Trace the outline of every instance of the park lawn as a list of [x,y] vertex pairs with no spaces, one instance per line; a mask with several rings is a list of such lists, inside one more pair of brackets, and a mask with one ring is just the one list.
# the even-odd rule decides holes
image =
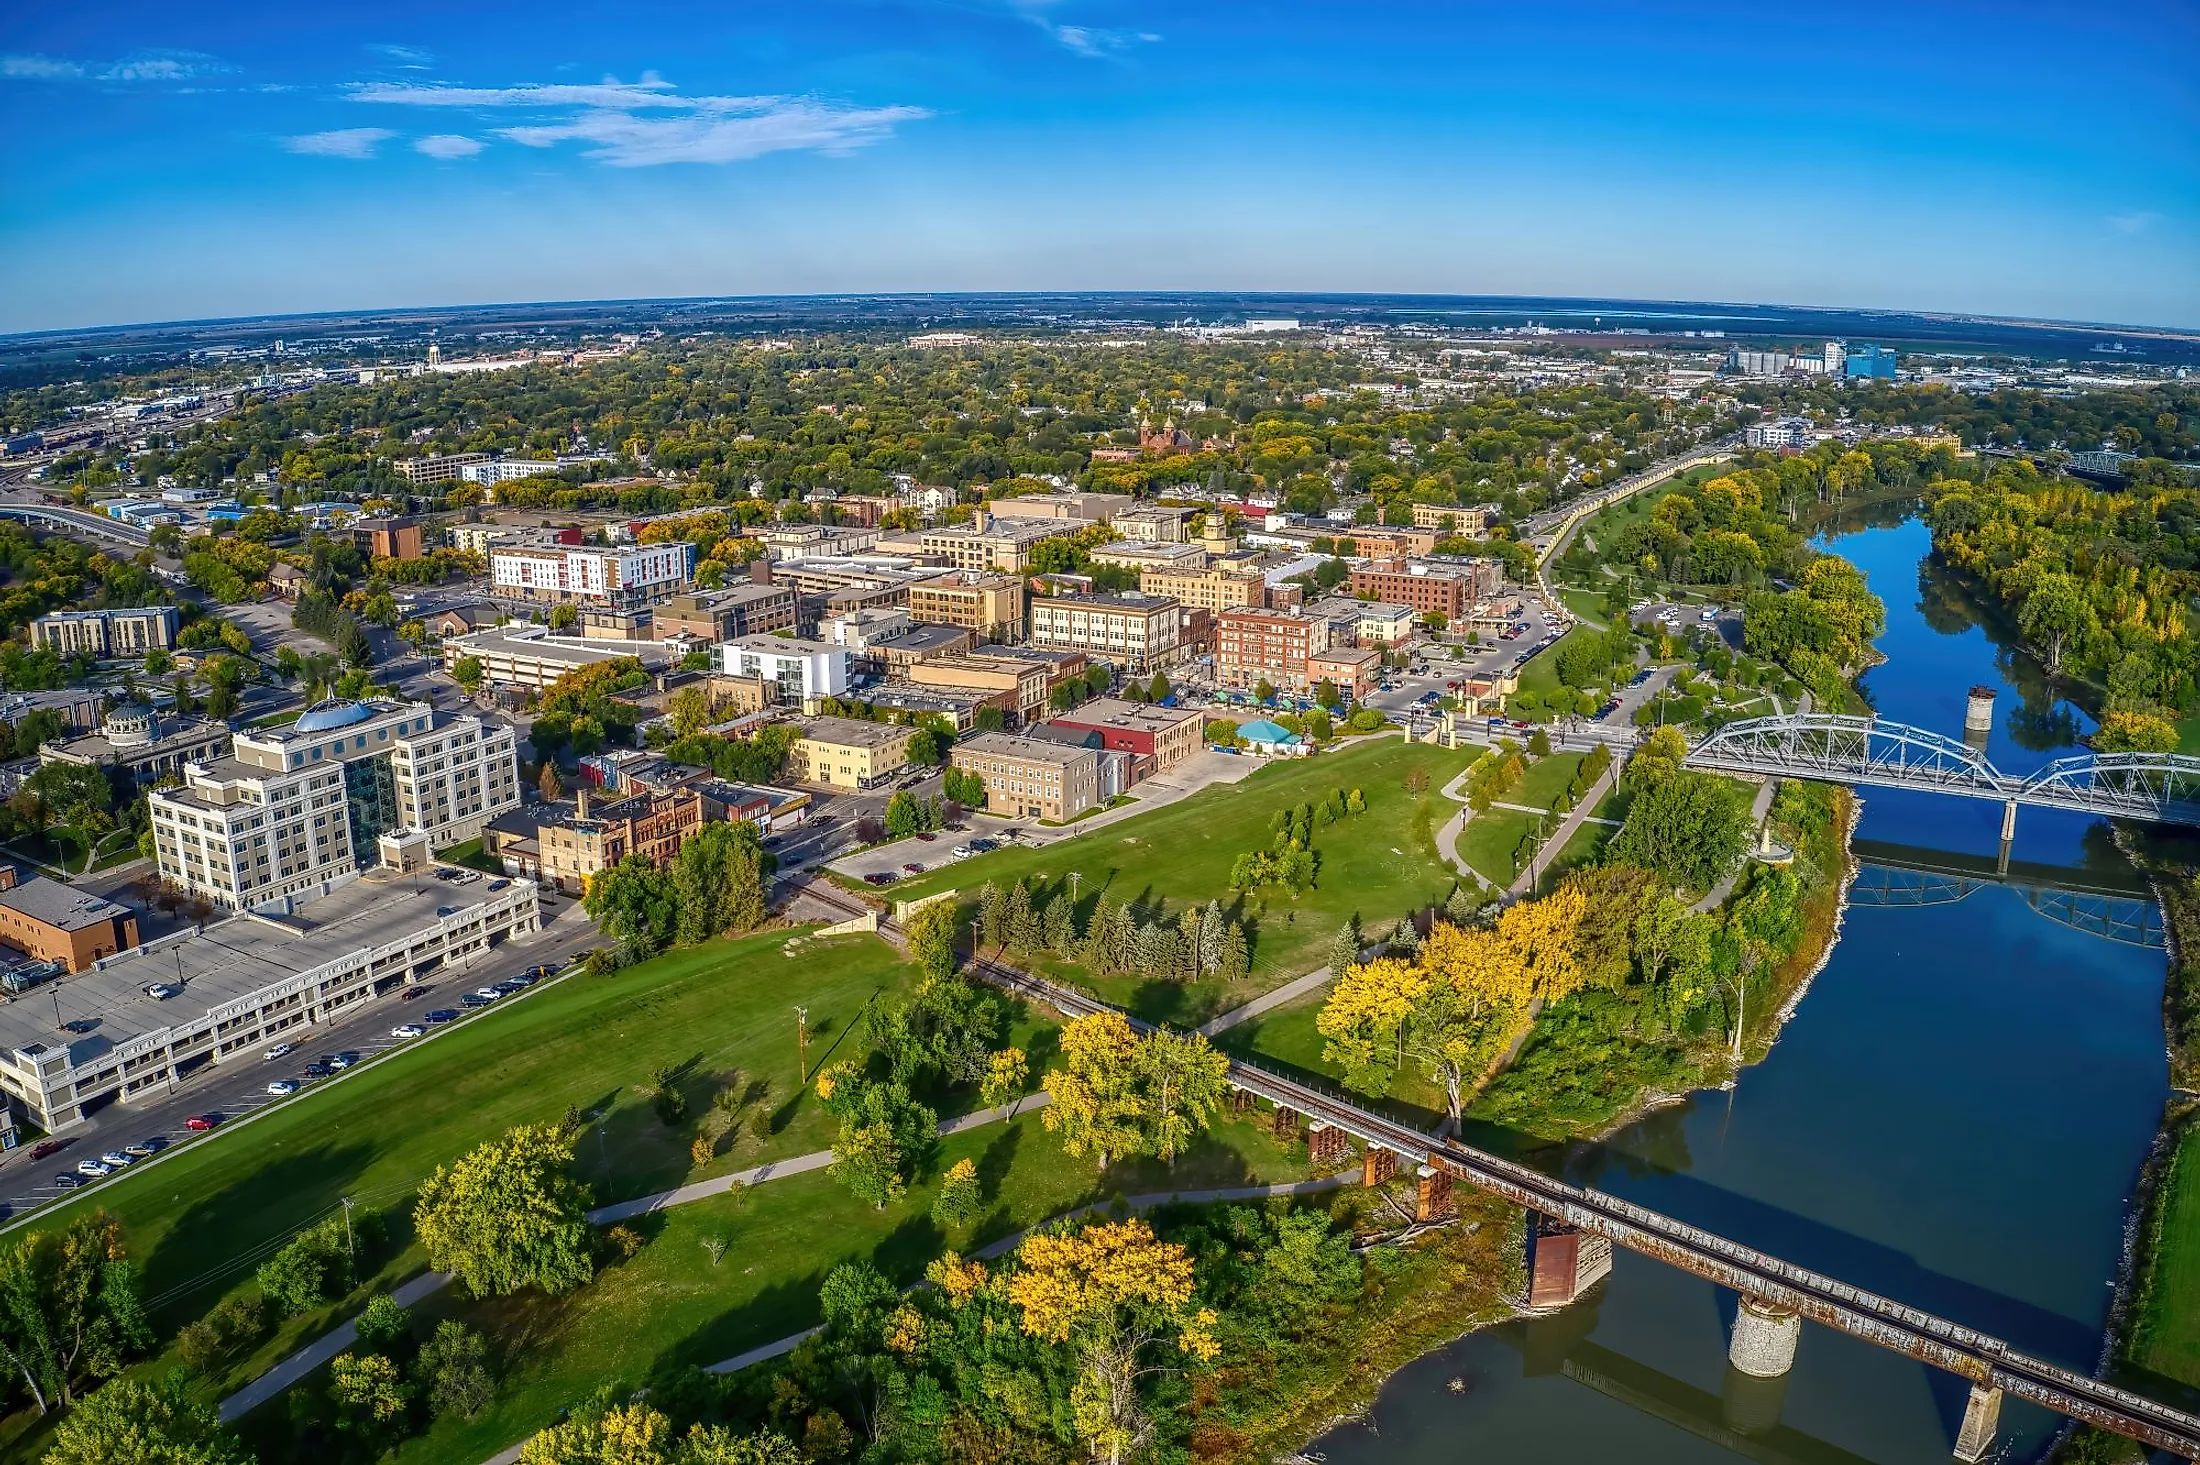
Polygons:
[[1620,820],[1624,820],[1633,796],[1632,791],[1622,785],[1614,785],[1599,801],[1592,813],[1595,817]]
[[1549,809],[1564,794],[1578,772],[1585,753],[1561,752],[1533,761],[1517,785],[1504,796],[1504,801]]
[[1524,866],[1514,857],[1524,838],[1536,828],[1537,816],[1499,807],[1469,817],[1457,842],[1458,853],[1476,872],[1501,889],[1508,886]]
[[2178,746],[2174,751],[2182,753],[2200,753],[2200,717],[2177,719],[2173,724],[2178,734]]
[[1594,628],[1601,629],[1606,627],[1606,614],[1604,608],[1604,597],[1601,593],[1585,588],[1568,588],[1557,591],[1560,602],[1574,615]]
[[[1078,873],[1081,923],[1102,891],[1131,902],[1143,920],[1174,919],[1187,905],[1216,899],[1250,926],[1252,971],[1243,982],[1181,984],[1130,977],[1095,978],[1074,964],[1038,959],[1033,968],[1073,981],[1151,1021],[1193,1026],[1324,964],[1327,945],[1348,915],[1380,928],[1409,910],[1442,901],[1456,882],[1434,852],[1433,831],[1455,807],[1436,792],[1469,763],[1473,754],[1387,737],[1314,758],[1270,764],[1237,784],[1206,789],[1188,799],[1044,848],[1004,848],[893,887],[903,900],[955,888],[969,901],[989,879],[1004,890],[1019,879],[1055,889]],[[1272,814],[1337,789],[1362,789],[1368,809],[1315,831],[1314,844],[1320,863],[1315,886],[1295,899],[1280,888],[1237,894],[1225,884],[1238,854],[1269,847]],[[1408,791],[1404,780],[1417,770],[1427,781],[1423,793]]]
[[1561,686],[1557,670],[1558,653],[1570,643],[1602,635],[1602,632],[1578,625],[1549,646],[1534,655],[1519,669],[1518,692],[1536,692],[1547,698],[1557,693]]
[[[251,1280],[251,1268],[296,1232],[334,1212],[346,1196],[361,1208],[393,1211],[388,1262],[353,1297],[288,1323],[230,1372],[239,1381],[351,1312],[370,1288],[387,1286],[422,1266],[403,1216],[411,1192],[433,1169],[515,1124],[556,1122],[570,1105],[603,1115],[579,1147],[575,1166],[602,1204],[830,1144],[833,1123],[797,1077],[792,1000],[803,999],[810,1011],[812,1072],[855,1033],[862,1011],[879,993],[899,988],[907,972],[895,950],[874,937],[851,936],[811,942],[794,960],[779,955],[788,933],[778,932],[684,949],[607,977],[573,977],[480,1015],[437,1038],[370,1063],[346,1078],[103,1186],[61,1213],[40,1213],[39,1228],[56,1227],[76,1212],[100,1206],[123,1221],[132,1258],[141,1266],[156,1331],[166,1338]],[[704,1107],[720,1076],[738,1068],[748,1086],[769,1085],[769,1097],[750,1106],[769,1132],[744,1135],[731,1152],[697,1168],[687,1154],[692,1125],[666,1128],[637,1090],[657,1065],[685,1066],[691,1113]]]
[[[1216,1036],[1216,1045],[1242,1059],[1302,1079],[1316,1079],[1333,1088],[1342,1088],[1343,1070],[1323,1057],[1326,1042],[1315,1023],[1330,994],[1325,987],[1264,1013]],[[1410,1073],[1401,1073],[1390,1094],[1384,1097],[1352,1096],[1358,1102],[1424,1129],[1431,1129],[1445,1116],[1443,1093],[1434,1085]]]
[[[555,1421],[561,1409],[611,1384],[622,1395],[670,1370],[714,1363],[817,1324],[819,1287],[834,1266],[866,1258],[897,1284],[914,1284],[930,1260],[950,1248],[966,1252],[1083,1205],[1121,1195],[1290,1181],[1309,1175],[1304,1146],[1279,1144],[1249,1118],[1227,1118],[1172,1170],[1150,1160],[1119,1164],[1102,1176],[1090,1161],[1066,1157],[1035,1110],[1006,1123],[944,1138],[932,1173],[884,1211],[857,1200],[820,1170],[655,1214],[636,1224],[649,1240],[631,1260],[610,1265],[585,1287],[560,1300],[531,1295],[477,1302],[447,1288],[420,1307],[423,1332],[438,1318],[455,1315],[487,1334],[504,1370],[494,1403],[474,1419],[448,1418],[395,1453],[404,1465],[473,1465]],[[928,1215],[940,1172],[966,1156],[979,1166],[986,1214],[953,1234],[944,1231]],[[265,1460],[297,1458],[289,1399],[258,1409],[242,1426],[245,1441]],[[317,1393],[327,1386],[324,1372],[291,1390]],[[704,1243],[728,1243],[715,1265]]]
[[2200,1122],[2187,1121],[2164,1178],[2159,1218],[2152,1237],[2153,1253],[2146,1261],[2147,1277],[2142,1310],[2127,1353],[2130,1361],[2141,1369],[2191,1387],[2200,1387]]
[[1548,894],[1569,871],[1597,863],[1605,846],[1619,830],[1611,826],[1585,821],[1546,865],[1538,878],[1537,895]]

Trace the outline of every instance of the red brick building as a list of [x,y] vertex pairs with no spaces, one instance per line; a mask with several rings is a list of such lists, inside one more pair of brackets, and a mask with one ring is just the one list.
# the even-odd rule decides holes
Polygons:
[[1237,607],[1220,612],[1216,618],[1216,670],[1218,682],[1232,687],[1251,688],[1264,680],[1278,690],[1304,694],[1311,685],[1308,675],[1309,659],[1330,649],[1330,626],[1328,621],[1290,610]]

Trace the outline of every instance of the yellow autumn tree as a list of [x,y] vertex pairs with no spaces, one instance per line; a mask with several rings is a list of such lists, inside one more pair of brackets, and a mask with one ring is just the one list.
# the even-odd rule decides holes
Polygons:
[[1464,929],[1438,921],[1418,954],[1426,977],[1405,1027],[1404,1052],[1416,1069],[1445,1091],[1448,1112],[1455,1121],[1461,1116],[1469,1084],[1490,1065],[1530,998],[1530,978],[1521,954],[1499,929]]
[[1383,1093],[1404,1058],[1404,1028],[1428,979],[1424,971],[1410,963],[1388,956],[1345,968],[1316,1019],[1317,1029],[1326,1041],[1324,1058],[1345,1068],[1349,1085],[1364,1092]]
[[1507,909],[1497,922],[1497,933],[1521,962],[1528,997],[1548,1003],[1558,1001],[1580,989],[1586,976],[1574,951],[1587,908],[1585,895],[1577,888],[1565,885],[1541,900],[1521,902]]
[[1073,1021],[1063,1029],[1060,1048],[1064,1066],[1048,1074],[1053,1103],[1041,1113],[1045,1128],[1062,1136],[1064,1149],[1073,1156],[1095,1153],[1103,1170],[1111,1158],[1138,1153],[1143,1146],[1136,1038],[1122,1014],[1110,1010]]
[[1191,1257],[1180,1245],[1158,1239],[1144,1221],[1133,1219],[1063,1232],[1033,1234],[1017,1251],[1017,1268],[1006,1277],[1005,1296],[1020,1312],[1026,1333],[1073,1348],[1082,1368],[1072,1398],[1076,1430],[1114,1465],[1151,1438],[1152,1423],[1137,1398],[1140,1378],[1170,1369],[1177,1354],[1208,1362],[1220,1350],[1214,1336],[1216,1314],[1192,1306],[1195,1279]]

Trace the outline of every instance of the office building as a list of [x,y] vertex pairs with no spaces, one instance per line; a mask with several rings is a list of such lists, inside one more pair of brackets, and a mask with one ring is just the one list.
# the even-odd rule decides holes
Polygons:
[[1179,601],[1167,597],[1081,595],[1037,598],[1030,604],[1031,644],[1039,649],[1077,651],[1138,675],[1174,668],[1183,658]]
[[1018,575],[970,571],[917,580],[907,586],[907,604],[912,620],[967,627],[984,639],[1003,642],[1021,641],[1025,635],[1027,591],[1023,581]]
[[965,774],[977,774],[986,785],[986,811],[1011,818],[1034,818],[1062,824],[1099,804],[1101,754],[1091,748],[1067,745],[1047,739],[999,733],[984,733],[959,741],[951,752],[951,765]]
[[379,517],[359,520],[351,525],[349,531],[354,546],[371,557],[414,561],[423,557],[425,550],[423,533],[419,520],[403,517]]
[[41,616],[30,623],[30,642],[34,648],[51,650],[64,657],[82,653],[98,658],[142,657],[147,650],[174,648],[178,626],[178,610],[171,605],[128,609],[63,611]]
[[1749,447],[1801,451],[1812,446],[1823,437],[1830,436],[1815,429],[1809,419],[1801,417],[1784,417],[1749,425],[1744,431],[1745,442]]
[[1178,506],[1143,505],[1115,513],[1109,523],[1123,540],[1153,544],[1183,544],[1188,538],[1188,525],[1201,511],[1195,508]]
[[1418,528],[1437,530],[1441,535],[1481,538],[1486,534],[1489,517],[1487,509],[1482,506],[1462,507],[1454,505],[1416,503],[1411,506],[1413,523]]
[[994,699],[1008,698],[1004,711],[1012,724],[1021,724],[1043,714],[1049,695],[1048,667],[1040,663],[1026,663],[949,654],[909,665],[903,676],[915,685],[931,688],[966,689]]
[[910,726],[836,717],[817,717],[805,725],[802,736],[789,748],[786,776],[797,782],[846,789],[866,789],[892,776],[907,764],[909,746],[918,729]]
[[654,608],[653,629],[658,640],[684,636],[715,644],[740,638],[796,628],[798,600],[792,587],[773,583],[743,583],[712,591],[696,591],[674,595]]
[[1309,657],[1307,665],[1308,682],[1317,685],[1325,679],[1335,685],[1349,700],[1356,702],[1377,688],[1381,679],[1381,653],[1375,649],[1334,646]]
[[40,764],[65,763],[121,770],[136,787],[181,774],[188,763],[218,758],[229,750],[232,732],[225,723],[205,718],[162,716],[141,705],[120,704],[108,713],[97,732],[45,744],[39,749]]
[[1198,752],[1203,744],[1204,714],[1198,708],[1173,708],[1109,698],[1098,698],[1050,719],[1050,725],[1097,733],[1105,749],[1132,753],[1153,759],[1154,771],[1166,771]]
[[104,716],[104,695],[96,689],[79,687],[32,692],[12,692],[0,694],[0,721],[17,728],[34,711],[52,711],[72,733],[90,731],[100,727]]
[[896,636],[871,643],[866,654],[866,661],[887,676],[907,677],[912,667],[929,661],[967,654],[977,647],[976,634],[965,626],[914,624]]
[[[502,890],[377,871],[278,921],[240,915],[101,959],[90,970],[49,984],[37,1001],[0,1004],[0,1087],[49,1132],[69,1129],[104,1102],[153,1103],[175,1095],[177,1082],[208,1063],[257,1066],[268,1042],[304,1038],[309,1028],[432,972],[457,972],[497,944],[539,929],[538,895],[532,882],[510,882]],[[182,995],[158,1002],[144,996],[154,982],[176,987]]]
[[424,702],[324,701],[289,726],[236,733],[230,756],[186,765],[183,787],[148,791],[159,873],[171,883],[231,909],[282,908],[327,892],[380,861],[383,833],[410,830],[436,849],[474,838],[488,821],[519,803],[514,732],[471,715],[441,714]]
[[390,465],[394,472],[416,486],[460,480],[467,466],[488,463],[489,455],[482,452],[461,453],[396,459]]
[[1397,646],[1410,639],[1413,634],[1416,617],[1411,606],[1378,602],[1349,602],[1355,612],[1352,619],[1352,639],[1359,646],[1386,649]]
[[705,800],[691,787],[599,800],[582,784],[572,805],[545,809],[537,822],[538,878],[548,878],[568,893],[584,893],[589,879],[634,854],[661,868],[667,868],[683,843],[701,829],[706,817]]
[[[60,881],[34,875],[30,880],[0,888],[0,940],[34,961],[50,962],[66,973],[82,972],[107,957],[136,946],[139,940],[136,916],[128,907]],[[5,870],[10,883],[15,878],[12,866]]]
[[619,609],[636,609],[677,592],[692,582],[696,546],[685,542],[611,547],[552,545],[497,546],[489,552],[491,593],[544,603],[592,604]]
[[1141,571],[1140,588],[1146,594],[1172,597],[1187,606],[1216,612],[1235,607],[1264,605],[1267,600],[1267,584],[1262,570],[1231,564],[1206,566],[1193,570],[1150,568]]
[[1136,496],[1094,492],[1072,492],[1028,495],[991,500],[984,511],[994,520],[1044,520],[1054,525],[1053,533],[1068,533],[1086,525],[1109,523],[1118,514],[1139,506]]
[[843,697],[849,689],[849,655],[845,648],[821,641],[764,634],[730,641],[718,646],[718,670],[723,676],[755,678],[776,687],[779,706],[806,707],[825,697]]
[[1309,659],[1329,649],[1330,623],[1325,619],[1305,614],[1302,609],[1276,610],[1239,606],[1216,615],[1216,676],[1219,683],[1236,688],[1256,688],[1263,680],[1276,690],[1302,696],[1310,688]]
[[1891,381],[1897,379],[1897,355],[1894,350],[1873,344],[1865,344],[1850,348],[1846,357],[1843,374],[1849,379],[1874,379]]
[[1019,573],[1026,568],[1029,552],[1038,542],[1070,532],[1077,526],[1067,527],[1053,519],[1033,518],[1002,521],[983,526],[958,526],[924,530],[919,539],[923,553],[963,571]]
[[1391,561],[1354,566],[1346,586],[1353,595],[1389,604],[1408,606],[1418,617],[1437,613],[1450,621],[1465,619],[1481,599],[1502,589],[1502,565],[1496,561]]

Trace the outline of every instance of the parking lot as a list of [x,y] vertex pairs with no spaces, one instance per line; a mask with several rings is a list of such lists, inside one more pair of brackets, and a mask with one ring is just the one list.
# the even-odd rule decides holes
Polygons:
[[[516,977],[531,967],[559,968],[596,940],[596,932],[575,902],[562,900],[544,909],[542,930],[495,947],[468,966],[412,988],[401,988],[347,1010],[338,1020],[314,1024],[278,1046],[290,1049],[276,1058],[257,1056],[204,1065],[157,1100],[128,1104],[112,1102],[49,1141],[55,1148],[34,1158],[35,1144],[23,1144],[0,1160],[0,1218],[16,1215],[97,1185],[99,1178],[77,1174],[78,1164],[112,1153],[145,1163],[125,1148],[133,1144],[154,1153],[192,1140],[207,1131],[189,1127],[194,1117],[218,1116],[210,1130],[217,1134],[258,1110],[319,1086],[395,1047],[429,1039],[462,1023],[490,1018],[504,1005],[532,994],[527,990],[468,1008],[460,995]],[[391,1029],[412,1022],[423,1029],[422,1039],[398,1038]],[[315,1076],[308,1068],[347,1054],[351,1061]],[[453,1011],[460,1016],[430,1026],[424,1019],[429,1011]],[[292,1093],[270,1093],[270,1084],[294,1084]]]

